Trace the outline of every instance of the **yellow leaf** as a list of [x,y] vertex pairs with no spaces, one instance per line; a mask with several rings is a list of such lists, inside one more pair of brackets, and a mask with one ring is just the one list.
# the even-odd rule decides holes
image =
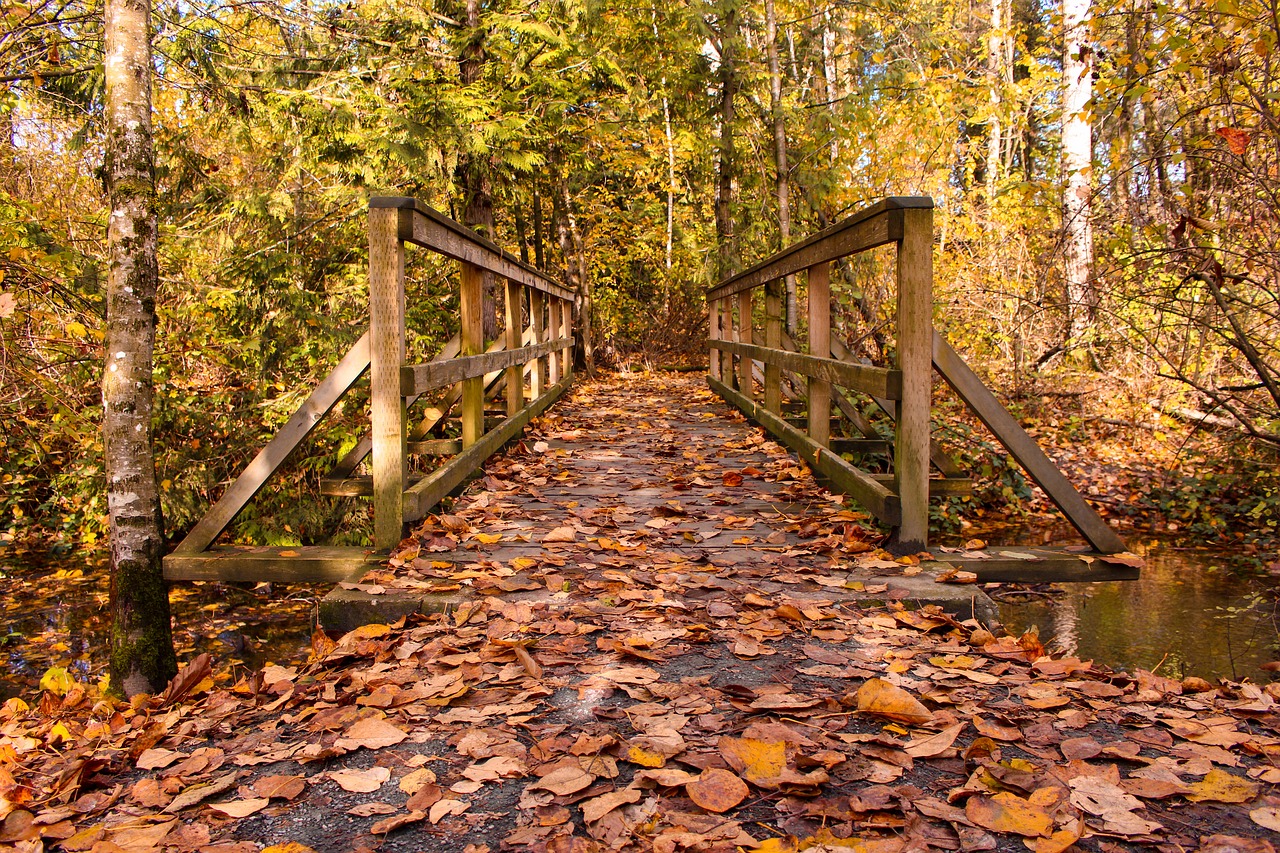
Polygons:
[[784,836],[764,840],[751,849],[751,853],[795,853],[798,849],[797,839],[793,836]]
[[1191,785],[1192,791],[1187,795],[1187,799],[1193,802],[1209,801],[1227,803],[1242,803],[1250,801],[1258,795],[1261,785],[1214,767],[1200,782]]
[[494,544],[502,540],[503,538],[502,534],[497,534],[477,533],[475,537],[477,540],[483,544]]
[[286,842],[285,844],[273,845],[263,849],[260,853],[316,853],[314,849],[297,842]]
[[637,746],[631,746],[626,755],[627,760],[640,766],[652,768],[660,768],[664,766],[666,762],[666,757],[654,751],[646,750]]
[[45,672],[40,681],[39,685],[42,689],[58,695],[64,695],[74,686],[75,682],[73,678],[64,667],[51,667]]
[[965,810],[966,817],[976,825],[994,832],[1014,833],[1029,837],[1049,837],[1053,829],[1053,818],[1042,809],[1008,792],[1003,792],[991,797],[973,796],[969,798]]
[[869,714],[912,724],[926,723],[932,720],[932,713],[907,691],[881,678],[871,678],[864,682],[856,693],[857,711]]
[[86,336],[87,330],[84,325],[76,321],[72,321],[66,325],[66,331],[69,336],[80,338]]
[[48,735],[47,740],[50,746],[56,746],[62,743],[70,743],[73,739],[72,733],[69,730],[62,722],[57,722],[51,729]]
[[747,738],[736,738],[725,736],[719,739],[717,746],[723,758],[733,769],[740,773],[750,782],[758,784],[763,781],[775,779],[782,774],[786,767],[786,751],[784,742],[764,741]]

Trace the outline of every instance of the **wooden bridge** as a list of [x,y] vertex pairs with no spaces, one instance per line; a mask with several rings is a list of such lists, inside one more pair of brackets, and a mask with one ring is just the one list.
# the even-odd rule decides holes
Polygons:
[[[164,562],[168,579],[353,581],[394,553],[408,530],[567,392],[573,382],[572,292],[473,232],[412,199],[375,197],[370,204],[370,327],[355,345]],[[1106,525],[932,326],[932,201],[927,198],[889,198],[709,289],[709,388],[801,457],[832,489],[846,494],[893,531],[888,547],[898,554],[918,554],[928,547],[928,499],[968,493],[969,480],[931,437],[932,373],[937,371],[1053,500],[1093,549],[1090,553],[1043,552],[1003,559],[984,554],[964,564],[985,579],[1081,580],[1132,577],[1135,571],[1096,558],[1125,551],[1125,543]],[[370,390],[370,433],[342,458],[322,483],[323,494],[372,498],[375,529],[370,547],[280,547],[220,545],[215,541],[321,421],[367,373]],[[896,289],[891,365],[867,364],[832,333],[831,264],[886,245],[895,249]],[[554,489],[554,503],[580,521],[597,511],[628,518],[627,507],[652,509],[664,493],[634,485],[664,471],[664,455],[624,444],[603,424],[589,421],[571,431],[575,457],[613,460],[602,478],[576,477],[580,490]],[[459,333],[428,363],[406,361],[405,245],[436,252],[458,262]],[[725,513],[710,507],[775,505],[778,530],[756,532],[786,546],[799,504],[764,478],[749,477],[750,487],[713,498],[699,517],[678,500],[664,512],[687,518],[674,549],[693,543],[705,559]],[[663,417],[668,445],[692,448],[741,445],[745,439],[726,437],[743,424],[705,407],[695,417]],[[530,521],[505,546],[519,554],[559,544],[545,538],[565,520],[536,511],[549,489],[513,481]],[[786,333],[782,317],[783,281],[802,276],[808,317],[803,341]],[[497,340],[485,341],[482,324],[484,281],[490,275],[504,281],[504,326]],[[822,502],[828,526],[857,516],[809,494],[806,513]],[[879,432],[863,406],[873,404],[891,418],[892,436]],[[744,480],[735,470],[725,470],[698,487]],[[877,474],[849,460],[878,457],[889,460]],[[475,560],[474,541],[452,557],[438,553],[433,559]],[[654,412],[635,411],[637,425],[658,418]],[[713,547],[727,549],[718,559],[733,559],[725,536]],[[668,409],[695,405],[688,398],[663,405]],[[685,478],[686,503],[696,493]]]

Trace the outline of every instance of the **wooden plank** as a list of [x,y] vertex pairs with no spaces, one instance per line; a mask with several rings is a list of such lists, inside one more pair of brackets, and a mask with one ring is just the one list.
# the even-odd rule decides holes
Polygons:
[[[972,495],[972,481],[967,478],[937,478],[927,480],[928,486],[928,493],[930,497],[960,497]],[[896,494],[898,490],[898,478],[892,474],[871,474],[872,478],[883,484]]]
[[828,478],[836,489],[850,496],[885,524],[897,525],[900,518],[898,499],[888,488],[826,448],[818,445],[802,432],[792,427],[766,408],[747,399],[720,381],[708,376],[708,384],[714,391],[797,453],[814,470]]
[[372,472],[374,484],[374,548],[388,552],[403,536],[403,495],[407,474],[405,402],[401,393],[400,372],[405,356],[404,249],[399,234],[399,211],[372,207],[369,212],[369,262],[372,450]]
[[215,548],[197,553],[174,553],[164,557],[163,570],[165,580],[178,581],[272,582],[293,583],[333,583],[350,580],[353,574],[364,572],[380,558],[361,547],[309,546],[283,547],[253,547],[233,546]]
[[894,369],[855,364],[799,353],[794,353],[735,342],[721,342],[720,346],[726,353],[777,365],[782,370],[867,393],[883,392],[891,397],[901,395],[900,372]]
[[884,439],[879,439],[836,437],[831,437],[829,445],[834,452],[841,453],[876,454],[886,454],[892,451],[892,442]]
[[[506,346],[509,351],[516,351],[522,348],[523,312],[523,287],[517,282],[508,279],[505,283],[505,328]],[[524,382],[522,365],[513,365],[506,368],[506,408],[508,416],[515,416],[524,405]]]
[[519,433],[531,420],[543,412],[564,394],[572,384],[572,375],[548,389],[540,398],[530,402],[517,416],[509,418],[463,450],[431,474],[412,486],[405,496],[409,521],[419,519],[484,463],[486,459]]
[[430,440],[411,440],[407,443],[408,451],[413,454],[428,456],[451,456],[460,452],[462,448],[460,439],[434,439]]
[[481,268],[499,276],[516,280],[522,284],[562,298],[572,298],[572,291],[506,252],[491,241],[413,198],[401,197],[373,197],[369,203],[371,209],[389,209],[403,211],[406,217],[401,220],[400,236],[402,240],[432,249],[446,256]]
[[[830,303],[829,262],[824,262],[808,268],[808,352],[811,357],[826,359],[830,352]],[[810,375],[807,388],[808,404],[808,435],[818,445],[827,446],[829,441],[831,410],[831,381]]]
[[[519,367],[541,356],[574,344],[574,339],[554,339],[540,344],[509,349],[504,341],[501,346],[479,355],[463,356],[444,362],[437,361],[404,366],[401,372],[402,392],[405,396],[417,396],[477,377],[485,377],[491,374],[506,373],[506,387],[510,386],[510,370],[516,370],[519,377],[523,372]],[[521,378],[521,391],[524,384]]]
[[903,233],[897,251],[896,362],[902,376],[902,394],[897,408],[894,465],[903,520],[894,535],[893,549],[902,553],[911,553],[927,548],[931,423],[932,280],[933,214],[931,207],[903,211]]
[[1089,543],[1098,551],[1105,554],[1120,553],[1127,550],[1126,544],[1098,515],[1041,449],[1034,439],[1026,433],[958,354],[938,333],[933,333],[932,363],[934,367],[1031,477],[1045,492]]
[[722,336],[720,321],[719,303],[715,300],[708,300],[708,330],[709,352],[709,374],[718,379],[722,379],[720,356],[716,343]]
[[889,197],[856,213],[803,241],[797,243],[712,287],[708,292],[708,299],[722,298],[804,270],[813,266],[895,241],[901,237],[901,211],[933,207],[933,199],[926,197]]
[[[374,493],[374,482],[371,476],[353,476],[340,480],[327,478],[320,481],[320,494],[329,497],[372,497]],[[420,480],[421,476],[410,474],[406,481],[406,487],[410,487],[414,483]]]
[[[750,345],[752,340],[753,328],[753,303],[751,290],[744,290],[738,294],[738,322],[736,336],[737,342]],[[751,356],[744,353],[739,356],[738,372],[736,378],[738,390],[748,399],[754,399],[754,390],[752,378],[752,370],[753,360]]]
[[574,352],[573,348],[575,341],[573,335],[573,302],[571,298],[559,300],[560,310],[560,323],[558,331],[559,339],[568,342],[562,351],[562,379],[569,379],[573,376],[574,364]]
[[289,456],[365,372],[370,364],[370,335],[367,331],[352,347],[330,374],[320,383],[307,399],[229,487],[218,501],[197,523],[178,546],[175,552],[185,554],[202,552],[220,535],[235,517],[258,493]]
[[[1088,553],[1071,552],[1054,549],[1012,547],[1005,549],[996,546],[986,549],[986,559],[974,558],[963,553],[947,553],[934,550],[934,562],[922,561],[922,567],[931,572],[954,568],[975,573],[980,582],[1051,583],[1135,580],[1141,575],[1138,568],[1105,562],[1106,554],[1096,552]],[[1022,556],[1005,556],[1013,553]]]
[[[464,261],[461,265],[460,300],[460,323],[461,357],[478,356],[484,352],[483,323],[483,277],[481,267]],[[484,389],[480,374],[473,373],[462,379],[461,416],[463,448],[468,448],[477,442],[484,432]]]
[[[528,289],[529,298],[530,324],[530,333],[534,344],[544,343],[545,333],[545,296],[541,291],[534,289]],[[530,399],[537,399],[543,391],[547,357],[543,356],[534,360],[530,367]]]
[[[774,279],[765,285],[765,346],[772,350],[781,350],[783,329],[782,304],[782,280]],[[765,361],[763,382],[765,407],[774,413],[780,413],[782,406],[781,365],[774,361]]]
[[[732,320],[732,310],[728,299],[720,299],[716,301],[720,318],[721,339],[725,342],[732,342],[733,337]],[[733,354],[721,346],[720,351],[720,379],[729,385],[733,380]]]

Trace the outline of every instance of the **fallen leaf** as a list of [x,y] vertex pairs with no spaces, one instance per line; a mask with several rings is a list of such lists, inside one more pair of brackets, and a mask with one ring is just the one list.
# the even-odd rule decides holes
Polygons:
[[955,740],[965,727],[966,723],[957,723],[933,735],[913,740],[906,744],[904,751],[913,758],[930,758],[939,756],[951,748]]
[[786,768],[786,745],[782,742],[761,741],[748,738],[737,738],[722,736],[717,743],[719,752],[729,766],[744,776],[747,781],[757,784],[778,778]]
[[297,775],[273,775],[261,777],[253,782],[252,789],[259,797],[276,798],[292,800],[305,791],[306,783],[305,777]]
[[[411,812],[395,815],[374,823],[370,828],[370,833],[374,835],[384,835],[404,826],[419,822],[428,816],[426,811],[412,811]],[[461,812],[455,810],[452,814],[460,814]],[[438,819],[431,822],[438,822]]]
[[1192,802],[1202,802],[1243,803],[1254,799],[1259,793],[1261,786],[1244,778],[1227,772],[1215,767],[1209,771],[1201,781],[1191,785],[1191,792],[1185,797]]
[[686,793],[695,804],[708,811],[722,813],[740,804],[748,795],[750,791],[746,783],[735,774],[720,768],[707,768],[695,779],[685,785]]
[[921,724],[929,722],[933,719],[932,713],[907,691],[883,679],[871,678],[864,682],[856,693],[857,710],[862,713],[913,724]]
[[586,801],[581,804],[583,819],[588,823],[594,823],[607,814],[622,805],[638,802],[643,793],[637,788],[629,787],[618,791],[610,792]]
[[1249,813],[1250,818],[1255,824],[1275,832],[1280,832],[1280,807],[1270,806],[1253,809]]
[[344,736],[338,739],[335,745],[340,749],[353,750],[361,747],[374,750],[398,744],[409,735],[382,717],[367,717],[358,721],[348,729]]
[[576,532],[573,528],[566,526],[562,526],[553,529],[546,534],[541,540],[545,543],[569,543],[576,541]]
[[243,818],[258,812],[269,804],[269,799],[263,798],[250,798],[218,803],[209,803],[207,807],[234,818]]
[[427,819],[434,825],[447,816],[464,814],[470,807],[470,803],[464,801],[449,799],[442,799],[430,807]]
[[333,771],[329,773],[329,777],[344,790],[353,793],[371,793],[379,789],[384,783],[390,779],[391,773],[388,767],[374,766],[366,770],[352,769]]
[[556,769],[529,786],[529,789],[545,789],[559,796],[565,796],[587,788],[594,782],[595,776],[583,770],[579,766],[567,764]]
[[971,823],[993,832],[1012,833],[1029,837],[1047,837],[1052,834],[1053,818],[1041,808],[1009,792],[1001,792],[991,797],[973,796],[968,799],[965,809],[965,815]]

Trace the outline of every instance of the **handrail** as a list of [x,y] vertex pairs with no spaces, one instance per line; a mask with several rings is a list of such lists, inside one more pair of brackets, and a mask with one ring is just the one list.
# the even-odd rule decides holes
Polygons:
[[[406,522],[416,520],[467,477],[471,471],[563,393],[572,381],[571,326],[573,291],[517,259],[487,239],[411,197],[377,197],[369,200],[372,457],[375,550],[386,551],[400,542]],[[458,261],[460,274],[460,328],[457,355],[423,364],[407,364],[405,355],[406,325],[404,276],[406,243],[424,247]],[[431,474],[411,484],[407,466],[409,433],[405,399],[454,384],[460,384],[461,452]],[[505,347],[486,354],[482,317],[485,272],[505,279]],[[506,419],[486,432],[484,416],[485,374],[505,370]],[[526,365],[530,365],[530,393],[526,400],[524,384]]]
[[[933,201],[927,197],[888,197],[708,288],[710,366],[708,380],[711,387],[798,452],[808,463],[895,529],[895,549],[909,553],[927,546],[929,496]],[[837,357],[830,334],[830,265],[832,261],[888,244],[897,246],[897,342],[895,363],[892,367],[856,364]],[[893,482],[889,483],[850,464],[831,450],[830,430],[833,383],[882,399],[897,400]],[[808,273],[808,353],[792,353],[785,350],[781,311],[781,280],[801,272]],[[782,371],[807,376],[808,430],[800,431],[781,418]],[[753,290],[765,289],[765,346],[758,346],[753,329]],[[754,398],[753,363],[763,362],[763,406]]]

